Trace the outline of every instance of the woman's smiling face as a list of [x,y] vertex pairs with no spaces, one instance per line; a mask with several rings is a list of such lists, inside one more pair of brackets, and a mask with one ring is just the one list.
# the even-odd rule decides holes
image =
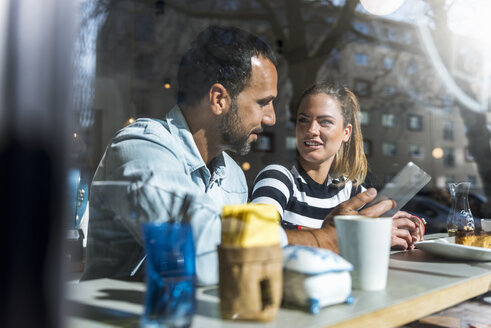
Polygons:
[[309,163],[318,165],[331,164],[340,146],[350,138],[352,128],[351,123],[344,127],[344,121],[339,102],[332,97],[324,93],[307,95],[301,102],[297,112],[296,129],[297,148],[299,153],[304,160]]

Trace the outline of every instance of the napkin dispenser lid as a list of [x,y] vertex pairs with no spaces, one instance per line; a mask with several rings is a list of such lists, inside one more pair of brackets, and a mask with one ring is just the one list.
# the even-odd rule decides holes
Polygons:
[[290,245],[283,248],[283,265],[285,270],[297,272],[308,275],[314,275],[334,272],[353,271],[353,265],[337,254],[327,249],[296,245]]
[[261,204],[249,204],[238,205],[227,205],[222,208],[222,226],[221,241],[222,245],[242,247],[260,247],[280,244],[280,238],[279,227],[280,217],[277,209],[273,205]]

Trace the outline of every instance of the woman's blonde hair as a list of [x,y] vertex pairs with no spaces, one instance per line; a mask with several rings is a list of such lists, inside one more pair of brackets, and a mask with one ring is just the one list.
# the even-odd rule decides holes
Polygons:
[[315,83],[304,91],[298,103],[300,105],[304,98],[311,95],[323,93],[334,98],[340,106],[341,112],[343,116],[344,128],[349,124],[353,125],[350,139],[341,146],[336,154],[330,169],[330,174],[332,178],[340,178],[339,185],[344,185],[347,181],[341,177],[344,177],[352,181],[353,185],[357,187],[364,182],[367,172],[367,160],[364,152],[362,131],[359,120],[360,106],[356,96],[351,90],[346,87],[330,82],[321,81]]

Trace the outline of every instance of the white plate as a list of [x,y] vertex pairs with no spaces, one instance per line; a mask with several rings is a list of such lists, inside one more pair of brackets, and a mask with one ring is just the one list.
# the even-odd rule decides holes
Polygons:
[[429,253],[439,256],[451,259],[465,260],[476,261],[491,261],[491,249],[455,244],[454,237],[448,237],[433,240],[418,242],[415,244],[417,248]]

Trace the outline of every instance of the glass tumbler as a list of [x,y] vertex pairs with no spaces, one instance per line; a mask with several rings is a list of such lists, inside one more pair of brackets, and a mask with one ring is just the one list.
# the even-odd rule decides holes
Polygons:
[[191,226],[187,224],[172,222],[165,223],[147,223],[143,225],[146,255],[146,282],[147,286],[144,313],[140,321],[140,327],[190,327],[196,306],[195,295],[195,252]]

